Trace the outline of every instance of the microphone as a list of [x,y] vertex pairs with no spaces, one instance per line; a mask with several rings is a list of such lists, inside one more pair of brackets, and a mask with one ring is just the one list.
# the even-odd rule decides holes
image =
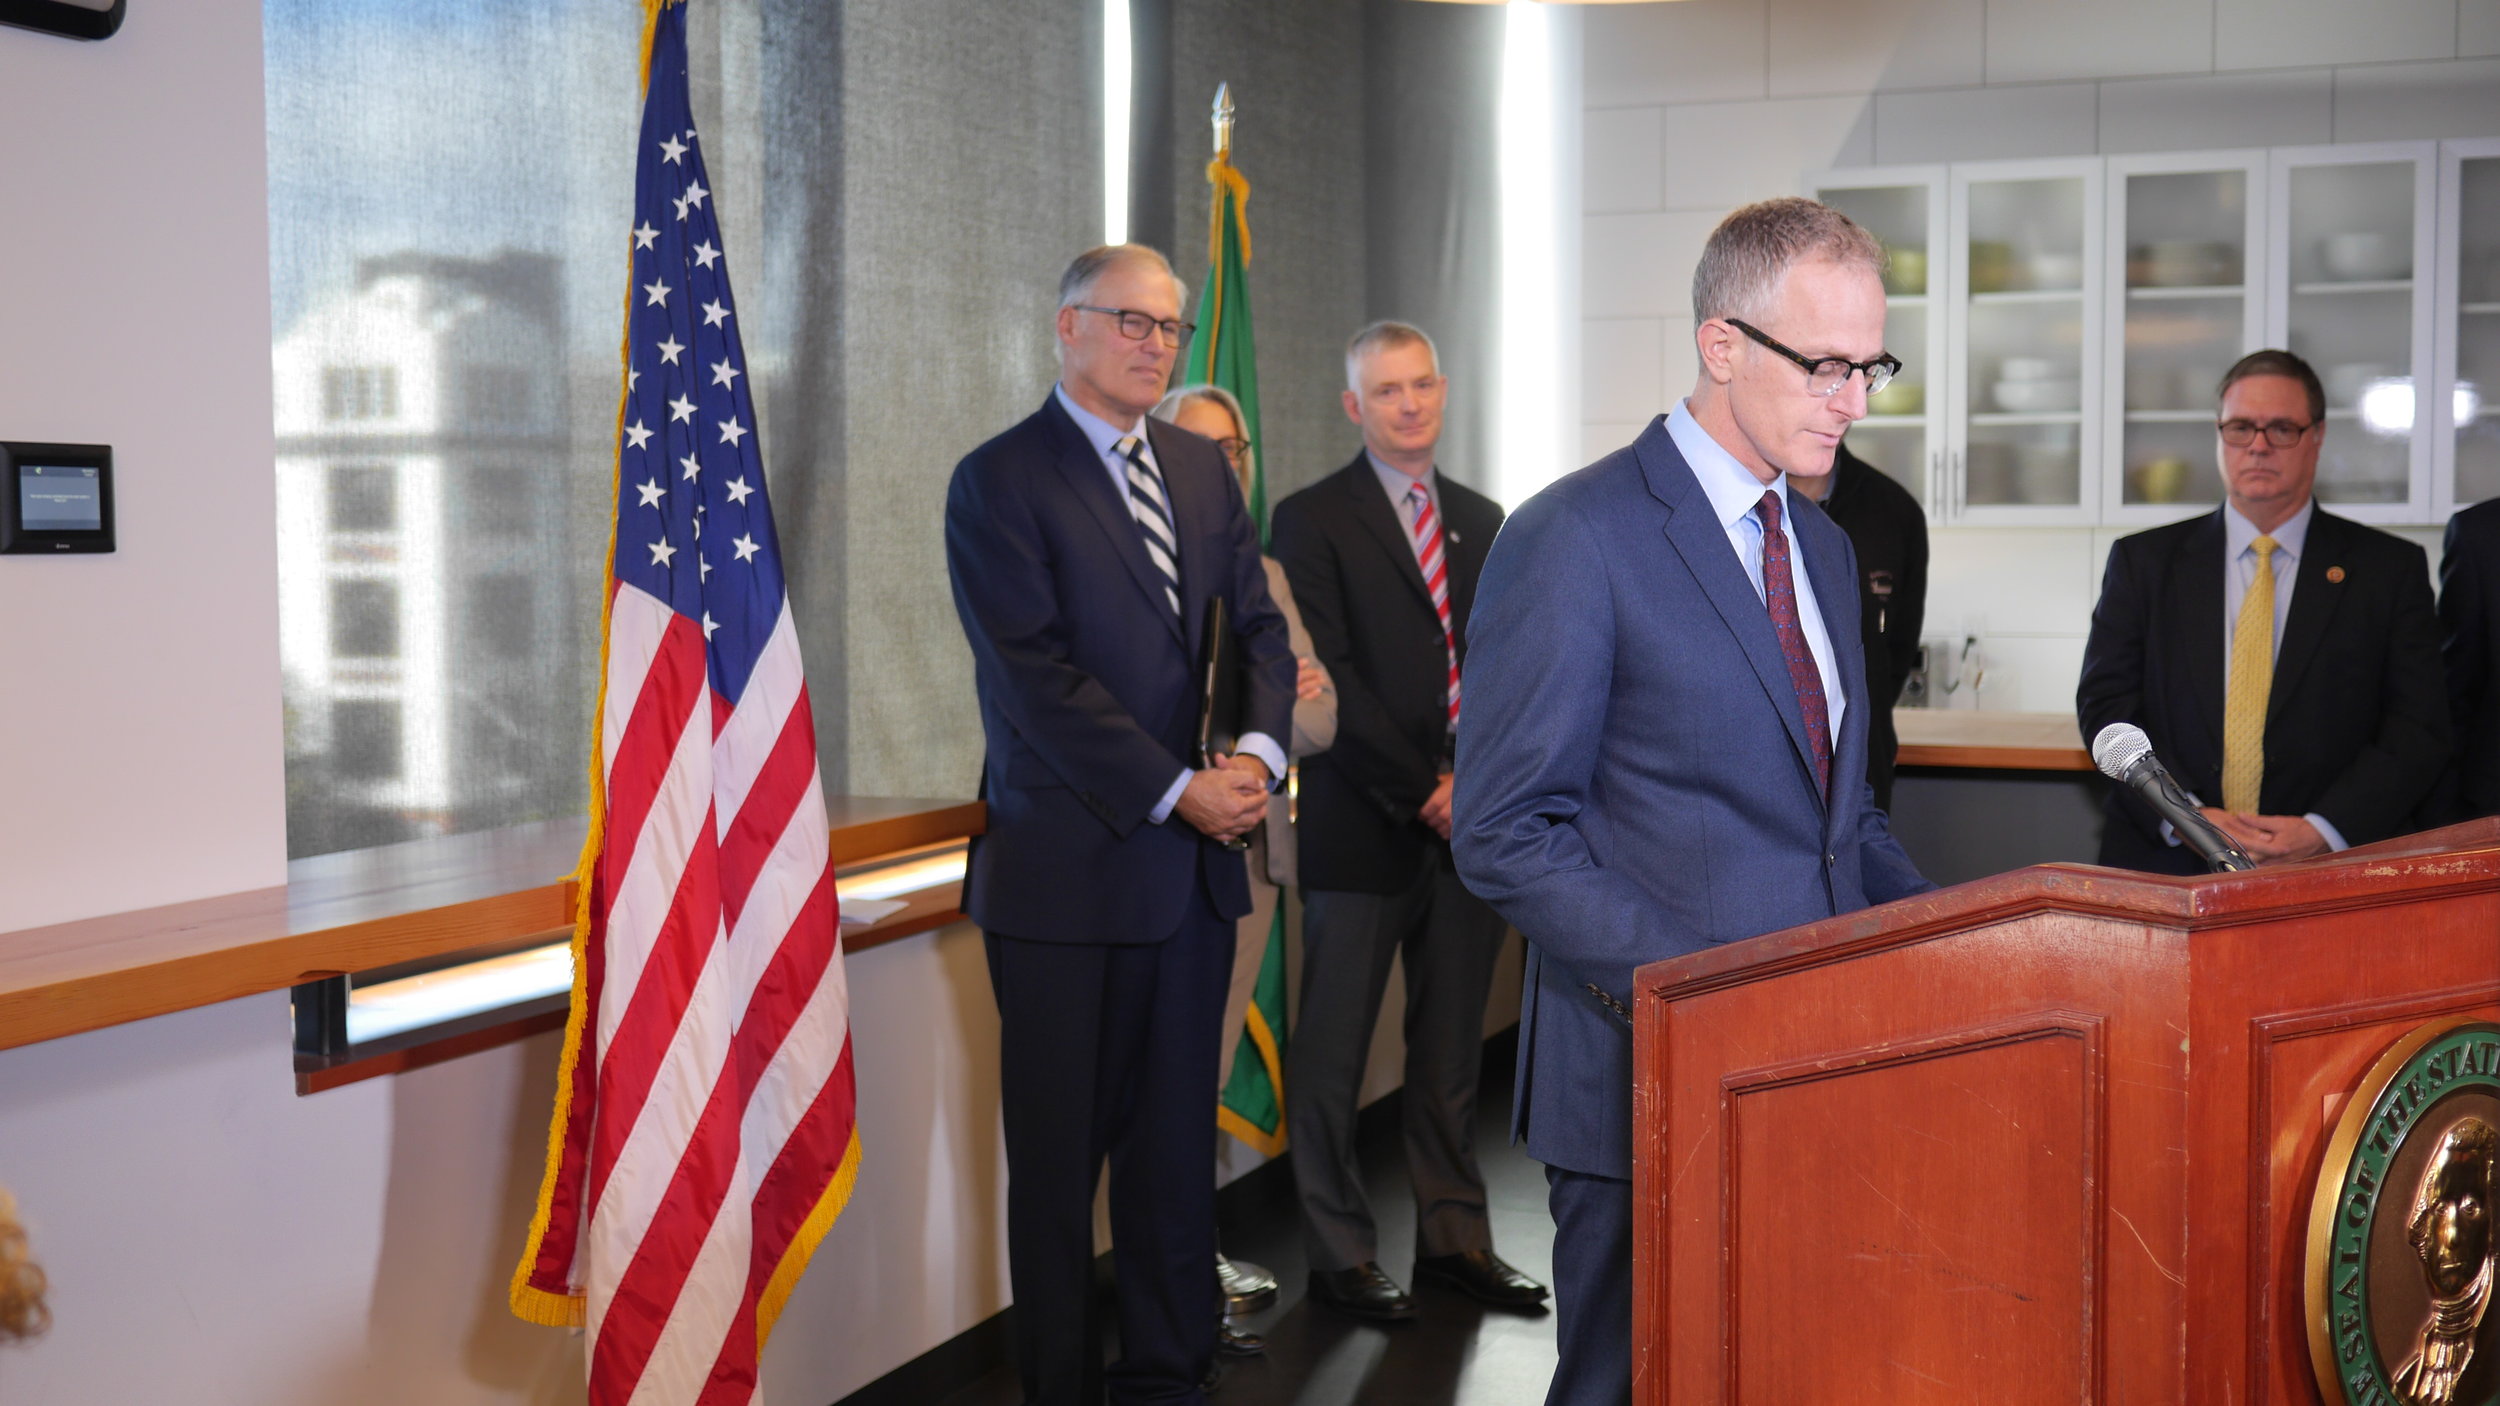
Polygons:
[[2214,872],[2246,871],[2256,868],[2256,862],[2238,845],[2202,815],[2195,797],[2180,786],[2153,754],[2149,739],[2140,727],[2122,722],[2109,724],[2095,736],[2090,750],[2097,767],[2106,775],[2133,788],[2172,826],[2185,844],[2195,851]]

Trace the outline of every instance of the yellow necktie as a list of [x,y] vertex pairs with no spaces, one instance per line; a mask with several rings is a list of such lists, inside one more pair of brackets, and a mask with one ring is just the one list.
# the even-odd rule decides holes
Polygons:
[[2261,535],[2251,543],[2258,557],[2255,575],[2243,597],[2235,628],[2227,681],[2222,779],[2222,806],[2236,812],[2257,813],[2264,762],[2264,733],[2273,665],[2273,630],[2275,611],[2275,580],[2270,561],[2277,545],[2271,537]]

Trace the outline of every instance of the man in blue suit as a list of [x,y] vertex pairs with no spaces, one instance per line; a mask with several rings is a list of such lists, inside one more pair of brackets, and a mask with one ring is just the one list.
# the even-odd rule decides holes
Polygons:
[[1550,486],[1514,512],[1495,544],[1478,592],[1454,796],[1456,862],[1463,880],[1521,930],[1529,943],[1513,1132],[1548,1169],[1561,1356],[1548,1403],[1621,1404],[1630,1396],[1632,984],[1637,965],[1931,889],[1894,841],[1865,781],[1869,715],[1850,541],[1789,478],[1828,474],[1841,436],[1898,364],[1883,352],[1882,249],[1861,227],[1816,202],[1784,198],[1738,209],[1712,234],[1693,279],[1699,376],[1693,393],[1627,447]]
[[[1266,817],[1268,788],[1282,774],[1297,668],[1239,486],[1214,443],[1150,418],[1185,335],[1180,284],[1158,252],[1116,245],[1080,255],[1061,280],[1059,384],[1037,412],[959,462],[946,501],[946,547],[954,598],[972,652],[984,730],[987,833],[972,843],[963,906],[983,931],[1001,1023],[1002,1107],[1009,1171],[1008,1241],[1020,1372],[1029,1404],[1084,1405],[1199,1401],[1218,1338],[1213,1147],[1219,1039],[1238,918],[1251,908],[1244,858],[1220,846]],[[1241,731],[1236,753],[1201,768],[1195,756],[1206,605],[1223,598],[1242,664]],[[1108,1158],[1122,1358],[1105,1372],[1093,1276],[1092,1198]]]

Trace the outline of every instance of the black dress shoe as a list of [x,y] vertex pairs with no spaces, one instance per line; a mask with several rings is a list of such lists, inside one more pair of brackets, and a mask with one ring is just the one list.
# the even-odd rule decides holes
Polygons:
[[1488,1304],[1506,1308],[1533,1308],[1541,1306],[1549,1296],[1547,1288],[1515,1269],[1488,1250],[1477,1250],[1416,1260],[1415,1273],[1418,1281],[1429,1280],[1444,1284]]
[[1249,1356],[1262,1354],[1266,1351],[1267,1343],[1263,1336],[1225,1321],[1220,1325],[1217,1350],[1220,1355]]
[[1315,1300],[1357,1318],[1382,1322],[1410,1321],[1415,1317],[1415,1302],[1372,1261],[1341,1270],[1329,1271],[1313,1270],[1310,1275],[1310,1296]]

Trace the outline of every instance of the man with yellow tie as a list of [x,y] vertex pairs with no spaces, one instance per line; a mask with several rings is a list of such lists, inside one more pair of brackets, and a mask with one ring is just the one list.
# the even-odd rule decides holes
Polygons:
[[[2126,537],[2112,546],[2077,691],[2079,723],[2087,741],[2111,722],[2135,722],[2172,773],[2206,802],[2204,813],[2262,863],[2288,862],[2403,833],[2446,765],[2451,745],[2437,623],[2424,551],[2412,543],[2320,510],[2312,494],[2327,425],[2326,397],[2314,369],[2288,350],[2262,350],[2242,358],[2221,381],[2217,434],[2226,502],[2217,512]],[[2141,798],[2121,786],[2110,791],[2100,857],[2103,864],[2165,873],[2198,874],[2204,867]]]

